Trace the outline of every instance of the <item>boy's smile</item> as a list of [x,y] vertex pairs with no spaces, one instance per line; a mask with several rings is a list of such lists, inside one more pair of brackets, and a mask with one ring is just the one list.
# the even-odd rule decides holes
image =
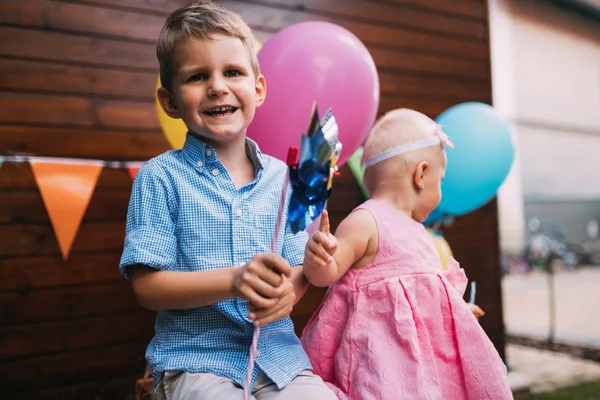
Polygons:
[[264,78],[260,74],[257,78],[253,71],[249,50],[240,39],[217,33],[206,39],[190,38],[176,47],[173,59],[174,70],[172,96],[173,110],[168,114],[176,118],[181,118],[190,130],[214,145],[236,139],[245,134],[247,127],[253,119],[256,107],[262,104],[266,90]]
[[205,114],[212,117],[217,118],[225,117],[229,116],[234,113],[238,110],[238,108],[233,106],[228,105],[224,105],[222,106],[218,106],[210,108],[202,112]]

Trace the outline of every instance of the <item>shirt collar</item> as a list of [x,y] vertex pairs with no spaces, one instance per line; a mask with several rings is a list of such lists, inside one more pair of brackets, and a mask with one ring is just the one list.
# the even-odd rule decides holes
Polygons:
[[[182,149],[183,154],[191,164],[201,169],[205,165],[209,163],[218,161],[215,149],[196,136],[193,135],[188,132],[186,136],[186,140]],[[263,168],[263,156],[256,142],[246,137],[245,148],[246,154],[254,166],[255,174]]]

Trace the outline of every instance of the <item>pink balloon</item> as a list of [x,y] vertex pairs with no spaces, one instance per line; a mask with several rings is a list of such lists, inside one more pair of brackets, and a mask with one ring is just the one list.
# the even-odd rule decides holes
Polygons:
[[248,128],[247,135],[257,142],[263,152],[285,161],[288,147],[300,145],[300,135],[307,130],[313,101],[317,100],[321,117],[330,107],[337,121],[343,149],[338,165],[342,165],[362,143],[375,120],[379,104],[379,80],[375,64],[365,45],[351,32],[337,25],[328,22],[314,21],[296,24],[282,30],[270,38],[263,46],[258,54],[261,70],[267,82],[267,94],[265,102],[257,111],[254,119]]

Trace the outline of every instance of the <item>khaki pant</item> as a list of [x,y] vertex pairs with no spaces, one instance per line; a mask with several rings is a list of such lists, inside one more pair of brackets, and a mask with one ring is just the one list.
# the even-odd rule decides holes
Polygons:
[[[236,383],[230,379],[207,373],[198,373],[176,372],[169,371],[165,373],[163,378],[156,387],[152,395],[152,400],[243,400],[243,389]],[[302,372],[281,390],[263,373],[259,374],[253,389],[251,399],[257,400],[337,400],[337,396],[325,385],[321,378],[315,375],[310,371],[306,370]]]

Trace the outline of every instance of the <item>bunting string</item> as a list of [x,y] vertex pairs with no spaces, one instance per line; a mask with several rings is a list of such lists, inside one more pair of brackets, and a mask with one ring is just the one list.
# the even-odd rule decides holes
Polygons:
[[56,237],[63,259],[67,260],[94,191],[99,177],[103,168],[126,169],[131,178],[134,179],[139,169],[143,165],[144,161],[119,161],[55,157],[42,157],[18,154],[0,156],[0,173],[3,165],[7,163],[29,163]]
[[142,166],[145,161],[131,161],[109,160],[89,159],[54,157],[44,157],[25,155],[11,155],[7,156],[0,156],[3,162],[14,163],[25,163],[34,162],[54,164],[85,165],[89,165],[100,166],[106,168],[138,168]]

